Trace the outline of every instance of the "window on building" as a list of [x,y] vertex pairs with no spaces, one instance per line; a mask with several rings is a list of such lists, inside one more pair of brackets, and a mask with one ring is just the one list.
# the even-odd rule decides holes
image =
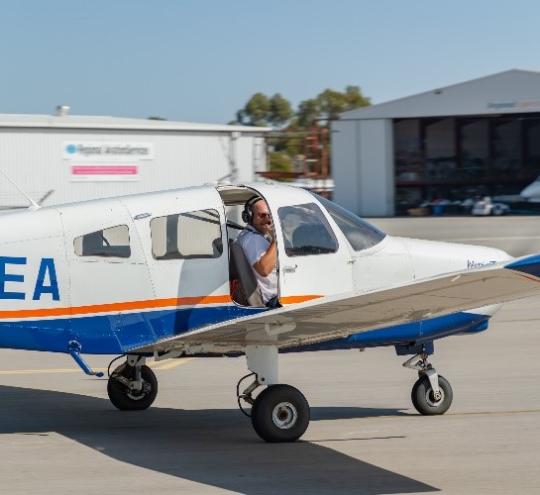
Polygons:
[[521,132],[520,121],[516,119],[501,119],[495,121],[493,127],[493,166],[492,171],[495,176],[505,178],[514,171],[519,170],[521,163]]
[[114,257],[127,258],[131,256],[129,229],[127,225],[119,225],[80,236],[74,239],[74,250],[76,255],[83,257],[89,256],[106,257]]
[[324,254],[336,252],[338,248],[338,244],[330,226],[319,207],[313,203],[283,207],[279,208],[278,213],[282,229],[286,254],[291,257],[296,256]]
[[540,119],[531,119],[526,122],[525,141],[526,139],[526,154],[524,163],[524,167],[529,170],[533,170],[540,171]]
[[155,218],[151,221],[152,253],[155,258],[160,260],[177,259],[216,258],[221,256],[223,248],[219,213],[215,210],[209,209],[171,215]]
[[421,146],[420,119],[404,119],[402,120],[396,120],[394,124],[394,141],[395,151],[396,179],[400,181],[416,181],[423,178],[424,165]]
[[476,179],[484,177],[489,160],[489,128],[487,119],[465,119],[460,122],[459,130],[459,134],[461,154],[461,175],[463,179]]
[[380,242],[387,235],[352,213],[333,202],[321,197],[316,198],[321,202],[343,233],[355,251],[360,251],[372,247]]
[[426,156],[426,173],[428,178],[438,180],[458,177],[457,166],[456,148],[455,143],[455,119],[451,118],[445,118],[432,121],[426,123],[425,130]]

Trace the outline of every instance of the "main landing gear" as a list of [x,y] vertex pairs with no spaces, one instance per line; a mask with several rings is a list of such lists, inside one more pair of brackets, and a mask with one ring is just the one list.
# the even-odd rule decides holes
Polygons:
[[411,392],[411,400],[416,410],[423,415],[442,415],[448,410],[452,403],[453,397],[453,393],[450,384],[443,376],[438,374],[436,370],[428,361],[428,353],[421,353],[414,356],[405,362],[403,366],[418,371],[419,378],[414,385]]
[[120,410],[144,410],[151,406],[156,397],[158,389],[157,379],[154,373],[145,363],[146,359],[142,356],[128,355],[126,361],[115,369],[110,375],[108,380],[107,391],[112,404]]
[[[301,437],[308,427],[310,419],[310,412],[309,405],[305,397],[298,389],[286,384],[277,384],[278,378],[278,352],[276,346],[247,346],[246,353],[248,367],[252,373],[240,380],[237,389],[237,396],[240,409],[249,416],[242,406],[242,401],[252,405],[250,416],[254,430],[262,439],[268,442],[292,442]],[[240,385],[242,381],[250,376],[254,376],[254,381],[240,394]],[[268,386],[253,399],[252,393],[259,387],[264,385]]]

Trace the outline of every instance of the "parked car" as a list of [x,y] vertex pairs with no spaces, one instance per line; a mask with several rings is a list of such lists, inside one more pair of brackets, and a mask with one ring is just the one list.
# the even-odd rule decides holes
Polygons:
[[471,211],[472,215],[479,216],[487,216],[491,215],[498,216],[506,214],[510,212],[510,208],[507,204],[492,201],[491,197],[487,196],[482,199],[477,201],[476,201]]

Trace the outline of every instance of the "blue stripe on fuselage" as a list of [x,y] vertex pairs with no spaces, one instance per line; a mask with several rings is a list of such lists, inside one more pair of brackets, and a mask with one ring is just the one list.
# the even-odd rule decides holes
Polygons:
[[[257,313],[267,309],[242,307],[234,305],[202,307],[151,311],[111,315],[99,315],[74,318],[0,322],[0,347],[7,348],[60,352],[68,352],[69,341],[75,340],[81,344],[83,354],[119,354],[140,346],[151,344],[161,339],[181,334],[193,329]],[[489,316],[462,312],[417,322],[403,324],[355,334],[348,337],[318,344],[298,347],[287,351],[299,351],[354,348],[427,341],[458,333],[479,331],[485,329]]]

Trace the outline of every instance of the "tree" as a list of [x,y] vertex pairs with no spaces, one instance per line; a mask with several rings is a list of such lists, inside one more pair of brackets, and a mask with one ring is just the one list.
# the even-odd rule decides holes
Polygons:
[[347,86],[345,92],[341,92],[330,89],[326,89],[317,96],[317,100],[322,119],[333,120],[338,119],[341,113],[361,107],[369,105],[370,103],[369,99],[363,96],[359,87],[357,86]]
[[293,115],[292,108],[290,102],[286,99],[280,94],[276,93],[270,98],[269,102],[270,106],[269,117],[269,122],[275,127],[280,127],[286,124],[290,120]]
[[248,120],[247,124],[255,126],[266,126],[270,119],[270,101],[267,96],[262,93],[258,92],[251,97],[246,104],[241,114],[242,122],[246,117]]
[[319,107],[319,102],[315,99],[308,99],[300,102],[296,115],[297,119],[297,125],[302,128],[308,128],[312,126],[319,116],[320,112]]
[[347,110],[354,110],[352,109],[368,106],[370,105],[370,98],[363,96],[361,90],[359,86],[347,86],[345,91],[345,95],[347,103]]

